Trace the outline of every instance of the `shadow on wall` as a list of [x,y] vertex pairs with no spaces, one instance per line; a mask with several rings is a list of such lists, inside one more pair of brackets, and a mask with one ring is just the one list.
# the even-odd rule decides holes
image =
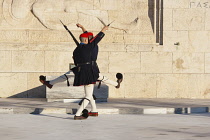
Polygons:
[[7,98],[46,98],[46,86],[42,85],[43,86],[39,86],[29,90],[21,92],[22,93],[18,93]]
[[151,24],[153,32],[154,33],[156,34],[156,43],[160,43],[158,44],[163,45],[163,0],[148,0],[148,7],[149,7],[148,11],[148,15],[150,19]]
[[156,0],[148,0],[148,7],[149,7],[148,11],[148,15],[150,19],[151,24],[153,32],[154,34],[154,17],[155,11],[154,13],[155,8],[154,5],[155,7],[155,2],[154,1]]
[[153,31],[156,35],[156,43],[160,43],[158,44],[163,45],[163,9],[164,11],[163,6],[163,0],[148,0],[148,7],[149,5],[148,15],[150,19]]

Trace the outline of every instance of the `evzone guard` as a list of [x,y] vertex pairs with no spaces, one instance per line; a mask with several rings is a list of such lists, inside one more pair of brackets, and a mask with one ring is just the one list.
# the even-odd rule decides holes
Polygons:
[[[98,49],[98,44],[104,36],[105,35],[104,31],[108,30],[108,26],[104,26],[100,32],[99,32],[94,38],[92,33],[87,31],[82,25],[78,24],[77,23],[77,27],[81,28],[83,32],[79,37],[81,42],[79,44],[73,35],[64,24],[63,24],[65,28],[70,34],[75,42],[77,46],[74,51],[73,54],[74,65],[76,66],[66,73],[52,80],[48,81],[46,81],[46,77],[42,75],[39,78],[40,82],[45,85],[49,88],[51,88],[56,84],[60,82],[63,82],[67,80],[68,85],[69,87],[68,78],[72,77],[71,76],[70,73],[73,72],[75,76],[73,86],[84,86],[85,96],[80,103],[80,106],[76,113],[74,117],[75,120],[80,120],[88,118],[88,116],[98,116],[98,112],[96,106],[95,99],[93,95],[94,85],[98,80],[99,82],[99,88],[101,83],[102,82],[111,85],[115,86],[116,88],[120,88],[120,84],[123,80],[123,76],[120,72],[116,74],[117,81],[114,81],[109,79],[101,74],[100,73],[97,63]],[[90,101],[91,107],[91,111],[89,112],[85,109],[87,106]]]

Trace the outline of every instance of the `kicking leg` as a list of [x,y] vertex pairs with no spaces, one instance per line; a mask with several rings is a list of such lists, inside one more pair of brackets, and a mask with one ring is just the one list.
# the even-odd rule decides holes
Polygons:
[[73,76],[71,75],[70,74],[71,71],[68,71],[68,72],[58,77],[57,78],[50,81],[50,84],[54,85],[55,84],[66,81],[67,80],[69,80],[67,79]]
[[67,80],[67,84],[69,87],[68,77],[69,79],[71,77],[70,72],[70,71],[69,71],[63,75],[60,76],[55,79],[54,79],[50,81],[46,81],[46,76],[41,75],[39,78],[40,82],[45,85],[49,88],[52,88],[54,84],[61,82],[63,82]]
[[111,85],[117,87],[115,88],[119,88],[120,87],[120,83],[121,83],[123,79],[123,75],[121,73],[117,73],[116,75],[117,81],[110,80],[110,79],[104,76],[99,73],[99,77],[98,80],[103,82],[103,83]]

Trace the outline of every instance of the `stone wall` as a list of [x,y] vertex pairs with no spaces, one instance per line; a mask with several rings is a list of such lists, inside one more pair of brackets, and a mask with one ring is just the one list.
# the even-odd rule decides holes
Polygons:
[[[209,0],[164,0],[163,3],[163,45],[156,48],[156,52],[151,52],[147,58],[152,57],[146,65],[154,64],[156,60],[160,64],[164,64],[161,71],[157,65],[157,70],[153,69],[153,73],[158,70],[156,77],[156,97],[159,98],[210,98],[209,65],[208,58],[209,54],[210,34],[209,26],[210,2]],[[148,71],[151,73],[151,70]],[[162,61],[158,61],[158,59]],[[154,60],[152,59],[157,58]]]
[[96,34],[100,31],[103,26],[100,20],[107,24],[113,21],[103,40],[99,43],[100,49],[98,60],[101,73],[114,80],[116,72],[122,72],[124,75],[124,80],[120,89],[109,86],[109,98],[210,98],[210,85],[209,78],[210,64],[208,61],[210,58],[209,48],[210,28],[210,0],[125,0],[14,0],[0,0],[2,4],[0,8],[0,70],[0,97],[46,97],[45,88],[38,80],[40,74],[57,76],[69,70],[69,63],[73,63],[72,55],[75,45],[68,33],[64,29],[60,22],[61,19],[78,39],[81,30],[74,25],[79,22],[88,30]]

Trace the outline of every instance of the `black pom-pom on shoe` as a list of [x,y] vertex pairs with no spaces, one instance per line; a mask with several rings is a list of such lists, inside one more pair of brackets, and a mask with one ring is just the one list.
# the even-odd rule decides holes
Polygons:
[[82,111],[82,115],[80,115],[86,118],[88,118],[89,114],[88,115],[88,111],[89,110],[85,109]]
[[39,80],[46,81],[46,76],[40,75],[39,78]]
[[117,84],[116,88],[120,88],[120,85],[123,79],[123,75],[121,73],[117,73],[116,75],[118,86]]
[[123,79],[123,75],[121,73],[117,73],[116,76],[117,79]]

